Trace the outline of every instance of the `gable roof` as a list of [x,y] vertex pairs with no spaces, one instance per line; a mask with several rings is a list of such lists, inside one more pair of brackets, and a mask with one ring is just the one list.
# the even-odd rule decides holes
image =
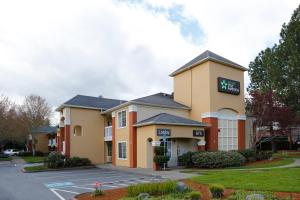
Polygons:
[[247,68],[244,67],[234,62],[223,57],[212,52],[208,50],[206,50],[206,51],[196,57],[178,69],[169,75],[173,77],[174,76],[195,66],[204,62],[209,61],[207,60],[213,61],[227,65],[228,65],[234,68],[239,69],[243,71],[247,71]]
[[114,111],[113,110],[119,109],[126,106],[133,104],[143,105],[150,106],[154,106],[167,108],[182,109],[188,110],[191,108],[177,102],[173,100],[173,96],[169,94],[163,93],[157,93],[155,94],[151,95],[132,100],[129,101],[107,110],[103,113]]
[[61,110],[62,108],[67,106],[74,107],[84,108],[102,110],[106,110],[113,107],[117,106],[125,102],[127,102],[126,101],[114,99],[110,99],[101,97],[96,97],[80,95],[76,95],[76,96],[66,102],[60,106],[57,110]]
[[132,100],[131,102],[136,103],[149,104],[154,105],[158,105],[163,107],[180,108],[189,109],[189,107],[179,103],[173,100],[173,96],[169,94],[163,93],[157,93],[152,95],[151,95]]
[[189,126],[206,127],[210,125],[208,124],[192,120],[187,118],[177,116],[165,113],[161,113],[159,114],[144,120],[140,121],[135,124],[136,127],[138,127],[156,124],[159,125],[172,125]]
[[57,128],[59,127],[55,126],[51,126],[43,125],[45,126],[41,126],[37,128],[32,130],[31,132],[34,133],[39,133],[46,134],[57,133]]

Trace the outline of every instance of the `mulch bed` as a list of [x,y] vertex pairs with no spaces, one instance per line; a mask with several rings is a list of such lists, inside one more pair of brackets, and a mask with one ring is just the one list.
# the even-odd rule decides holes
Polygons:
[[[202,195],[202,196],[201,200],[210,200],[211,198],[211,197],[208,185],[200,184],[190,180],[184,180],[183,182],[193,189],[194,190],[200,191]],[[224,193],[224,197],[221,199],[225,199],[231,195],[234,191],[233,189],[225,189]]]
[[75,196],[75,199],[80,200],[117,200],[119,199],[127,196],[127,189],[125,188],[120,188],[116,189],[106,190],[104,192],[104,195],[96,197],[91,197],[91,193],[86,193]]
[[245,164],[245,166],[252,166],[261,164],[265,164],[275,162],[282,160],[282,158],[274,158],[276,159],[268,160],[263,160],[251,162]]
[[[117,188],[119,189],[106,190],[104,191],[104,195],[96,197],[91,197],[90,193],[78,194],[80,195],[75,196],[75,200],[118,200],[122,198],[127,196],[127,189],[125,188]],[[194,190],[200,191],[202,193],[202,197],[201,200],[209,200],[211,199],[211,195],[209,191],[208,185],[200,184],[190,180],[184,180],[182,181]],[[300,200],[300,193],[279,192],[275,192],[275,195],[280,198],[284,198],[291,197],[295,200]],[[221,199],[225,199],[229,197],[235,190],[231,189],[225,189],[224,193],[224,197]]]

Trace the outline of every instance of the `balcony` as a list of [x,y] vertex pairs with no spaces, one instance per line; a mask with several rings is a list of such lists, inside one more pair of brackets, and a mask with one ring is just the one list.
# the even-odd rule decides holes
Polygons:
[[107,126],[109,127],[105,127],[104,140],[105,141],[112,141],[112,126]]

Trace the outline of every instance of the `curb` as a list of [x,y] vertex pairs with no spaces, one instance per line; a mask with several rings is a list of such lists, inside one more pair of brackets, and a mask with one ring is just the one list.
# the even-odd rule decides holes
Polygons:
[[89,169],[97,168],[94,166],[88,166],[84,167],[80,167],[66,168],[50,169],[41,170],[33,171],[27,171],[23,168],[22,167],[21,172],[26,173],[33,173],[44,172],[59,171],[67,171],[74,170]]
[[[108,168],[110,169],[108,170],[114,171],[123,172],[135,174],[143,176],[151,176],[157,178],[164,178],[160,175],[149,174],[138,172],[134,172],[120,169],[116,169]],[[105,168],[104,166],[104,168],[96,166],[96,168],[103,169],[109,169],[107,168]]]

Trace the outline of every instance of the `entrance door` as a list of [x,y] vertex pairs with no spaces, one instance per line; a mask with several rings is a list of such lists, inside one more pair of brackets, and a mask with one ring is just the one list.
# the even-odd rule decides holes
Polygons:
[[106,142],[107,152],[107,156],[106,161],[108,162],[112,162],[112,142]]
[[218,150],[228,151],[231,150],[237,150],[238,148],[238,139],[237,120],[221,119],[219,119],[218,122],[219,133],[218,134]]

